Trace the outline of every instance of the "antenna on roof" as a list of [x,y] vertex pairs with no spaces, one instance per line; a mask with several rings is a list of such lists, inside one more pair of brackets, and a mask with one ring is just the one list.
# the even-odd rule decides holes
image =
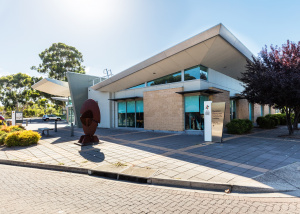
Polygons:
[[103,72],[107,77],[108,78],[109,78],[113,76],[111,69],[108,70],[107,67],[106,70],[105,68]]

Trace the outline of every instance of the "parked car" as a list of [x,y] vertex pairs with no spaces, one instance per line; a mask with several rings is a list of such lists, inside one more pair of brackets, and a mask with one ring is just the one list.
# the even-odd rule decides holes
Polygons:
[[5,119],[1,114],[0,116],[0,120],[5,121]]
[[51,114],[53,115],[43,115],[43,118],[41,118],[45,121],[53,120],[60,121],[61,119],[62,118],[55,115]]

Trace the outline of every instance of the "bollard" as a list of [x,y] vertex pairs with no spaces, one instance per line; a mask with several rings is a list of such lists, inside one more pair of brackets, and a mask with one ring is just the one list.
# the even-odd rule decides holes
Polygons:
[[57,132],[57,120],[55,120],[55,132]]
[[74,135],[74,127],[72,122],[71,124],[71,137],[75,136]]
[[26,120],[26,126],[28,126],[28,120]]

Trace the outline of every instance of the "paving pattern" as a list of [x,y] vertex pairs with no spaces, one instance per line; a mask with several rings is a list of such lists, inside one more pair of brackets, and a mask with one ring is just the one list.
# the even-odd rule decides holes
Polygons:
[[[101,144],[92,146],[80,147],[74,144],[83,133],[81,129],[75,129],[75,137],[70,137],[70,127],[66,127],[66,124],[60,122],[58,132],[51,132],[51,137],[43,137],[37,146],[8,148],[0,145],[0,159],[18,160],[22,161],[60,165],[93,168],[103,165],[121,163],[127,165],[153,169],[157,170],[153,177],[201,181],[228,183],[233,184],[269,171],[281,167],[300,161],[300,139],[283,138],[277,136],[287,133],[286,127],[283,126],[273,130],[264,130],[256,129],[253,134],[245,135],[225,135],[224,143],[220,143],[204,142],[202,136],[171,133],[152,132],[123,129],[98,129],[97,134],[101,140]],[[26,128],[35,130],[39,127],[44,127],[48,126],[53,127],[53,123],[42,123],[40,121],[31,124]]]
[[188,190],[130,183],[111,180],[85,175],[12,166],[0,165],[0,170],[1,174],[0,179],[0,214],[15,213],[19,214],[52,213],[64,214],[69,213],[82,213],[86,214],[93,213],[198,213],[225,213],[275,213],[286,214],[299,213],[300,207],[300,198],[259,198],[239,197],[217,193],[214,194],[195,190]]

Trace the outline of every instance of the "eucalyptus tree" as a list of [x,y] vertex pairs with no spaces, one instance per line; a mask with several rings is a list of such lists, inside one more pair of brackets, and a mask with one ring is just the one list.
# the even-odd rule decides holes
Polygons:
[[59,80],[67,81],[66,74],[68,72],[85,73],[85,68],[82,64],[83,60],[83,56],[81,52],[78,51],[75,47],[69,46],[63,43],[53,43],[50,47],[39,54],[39,56],[42,62],[39,66],[32,66],[31,69],[36,71],[40,73],[47,74],[49,78],[53,78]]

